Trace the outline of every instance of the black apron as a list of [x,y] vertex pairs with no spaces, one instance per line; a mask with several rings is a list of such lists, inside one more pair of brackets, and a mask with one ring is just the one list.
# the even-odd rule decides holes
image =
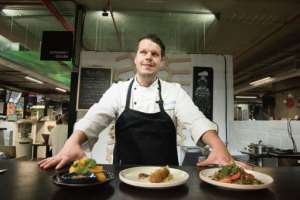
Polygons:
[[114,165],[128,165],[132,164],[145,165],[178,165],[176,134],[176,129],[172,120],[168,114],[165,111],[163,107],[163,101],[161,95],[161,86],[159,78],[158,81],[159,100],[157,103],[159,104],[160,112],[154,113],[145,113],[130,109],[129,104],[130,106],[131,91],[134,79],[130,83],[128,90],[125,109],[116,121],[115,130],[115,137],[116,141],[114,151]]

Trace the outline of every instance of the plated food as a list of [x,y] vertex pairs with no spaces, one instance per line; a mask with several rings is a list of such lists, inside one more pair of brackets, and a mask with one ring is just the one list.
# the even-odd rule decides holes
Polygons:
[[154,183],[158,183],[170,181],[172,178],[173,177],[169,170],[169,168],[168,166],[164,166],[157,169],[150,174],[143,173],[143,172],[138,174],[138,178],[141,179],[146,179],[150,181],[148,182]]
[[71,177],[73,177],[73,179],[78,179],[83,178],[86,176],[90,177],[91,174],[94,174],[97,180],[101,183],[101,182],[105,182],[106,178],[104,171],[103,166],[97,165],[95,160],[90,158],[84,157],[84,158],[74,161],[72,165],[70,166],[69,170],[69,174],[75,174]]
[[270,176],[266,174],[259,172],[251,170],[247,170],[240,168],[234,164],[229,166],[225,166],[221,168],[215,168],[207,169],[200,171],[199,175],[201,180],[210,184],[221,187],[225,188],[241,190],[252,190],[263,189],[269,187],[271,183],[272,185],[273,180],[274,179]]
[[119,174],[119,177],[121,181],[129,185],[131,185],[137,187],[160,189],[172,187],[184,184],[187,180],[188,180],[189,176],[186,172],[178,169],[167,167],[144,166],[142,167],[135,167],[122,170]]
[[54,183],[58,185],[65,186],[79,187],[88,186],[98,185],[109,181],[113,179],[113,174],[110,173],[104,170],[103,166],[97,165],[95,160],[86,157],[79,160],[74,161],[67,171],[56,174],[53,178]]
[[225,166],[224,166],[219,170],[212,176],[212,179],[223,183],[229,183],[247,185],[258,185],[263,184],[263,182],[255,177],[253,174],[249,173],[246,172],[243,168],[239,167],[234,163],[233,164]]

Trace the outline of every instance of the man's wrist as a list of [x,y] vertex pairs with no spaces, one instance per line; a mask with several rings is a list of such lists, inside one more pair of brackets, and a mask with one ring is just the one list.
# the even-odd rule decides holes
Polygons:
[[223,142],[218,136],[216,132],[217,131],[211,130],[207,131],[206,131],[201,138],[203,143],[204,143],[208,145],[212,148],[224,148],[225,146],[225,144]]
[[75,130],[71,136],[66,142],[67,143],[73,145],[80,145],[86,141],[88,139],[86,135],[83,131],[77,130]]

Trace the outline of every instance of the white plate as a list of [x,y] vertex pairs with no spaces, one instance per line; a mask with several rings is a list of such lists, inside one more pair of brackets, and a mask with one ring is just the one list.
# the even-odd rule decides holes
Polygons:
[[245,185],[228,183],[224,183],[217,181],[211,179],[213,178],[211,178],[220,168],[210,168],[212,169],[207,169],[200,171],[199,175],[201,180],[203,180],[203,181],[213,185],[225,188],[241,190],[255,190],[267,188],[273,181],[273,178],[270,176],[266,174],[261,173],[256,171],[250,170],[245,170],[246,172],[251,174],[254,175],[255,178],[263,182],[263,184],[257,185]]
[[119,177],[121,181],[127,184],[138,187],[149,188],[158,188],[156,189],[167,188],[172,187],[184,184],[188,179],[189,178],[189,174],[184,171],[177,169],[173,168],[169,168],[170,174],[172,175],[172,179],[165,182],[157,183],[153,183],[149,182],[148,178],[143,179],[139,179],[139,177],[138,177],[140,173],[150,174],[156,170],[161,167],[147,166],[143,166],[145,167],[136,167],[130,168],[123,170],[119,173]]

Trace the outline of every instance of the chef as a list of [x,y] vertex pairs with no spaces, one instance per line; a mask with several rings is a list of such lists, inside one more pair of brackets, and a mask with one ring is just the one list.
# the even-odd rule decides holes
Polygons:
[[165,47],[160,38],[152,34],[143,37],[138,40],[137,50],[134,62],[136,66],[136,73],[134,77],[127,81],[121,81],[112,85],[103,95],[99,102],[95,104],[90,108],[85,116],[75,124],[73,134],[66,142],[63,148],[57,155],[43,160],[39,162],[39,166],[44,169],[54,167],[58,169],[62,167],[67,163],[73,160],[79,159],[85,155],[82,145],[85,142],[92,144],[97,140],[99,133],[103,130],[114,120],[116,121],[115,126],[115,139],[114,158],[113,163],[117,165],[126,164],[153,165],[178,165],[176,134],[176,128],[177,121],[180,121],[185,127],[191,131],[191,135],[198,145],[208,144],[212,150],[207,159],[196,163],[200,165],[219,164],[223,165],[231,162],[232,158],[226,147],[217,134],[217,126],[205,117],[201,111],[196,107],[191,99],[178,83],[172,83],[164,81],[158,78],[157,74],[160,70],[165,57]]

